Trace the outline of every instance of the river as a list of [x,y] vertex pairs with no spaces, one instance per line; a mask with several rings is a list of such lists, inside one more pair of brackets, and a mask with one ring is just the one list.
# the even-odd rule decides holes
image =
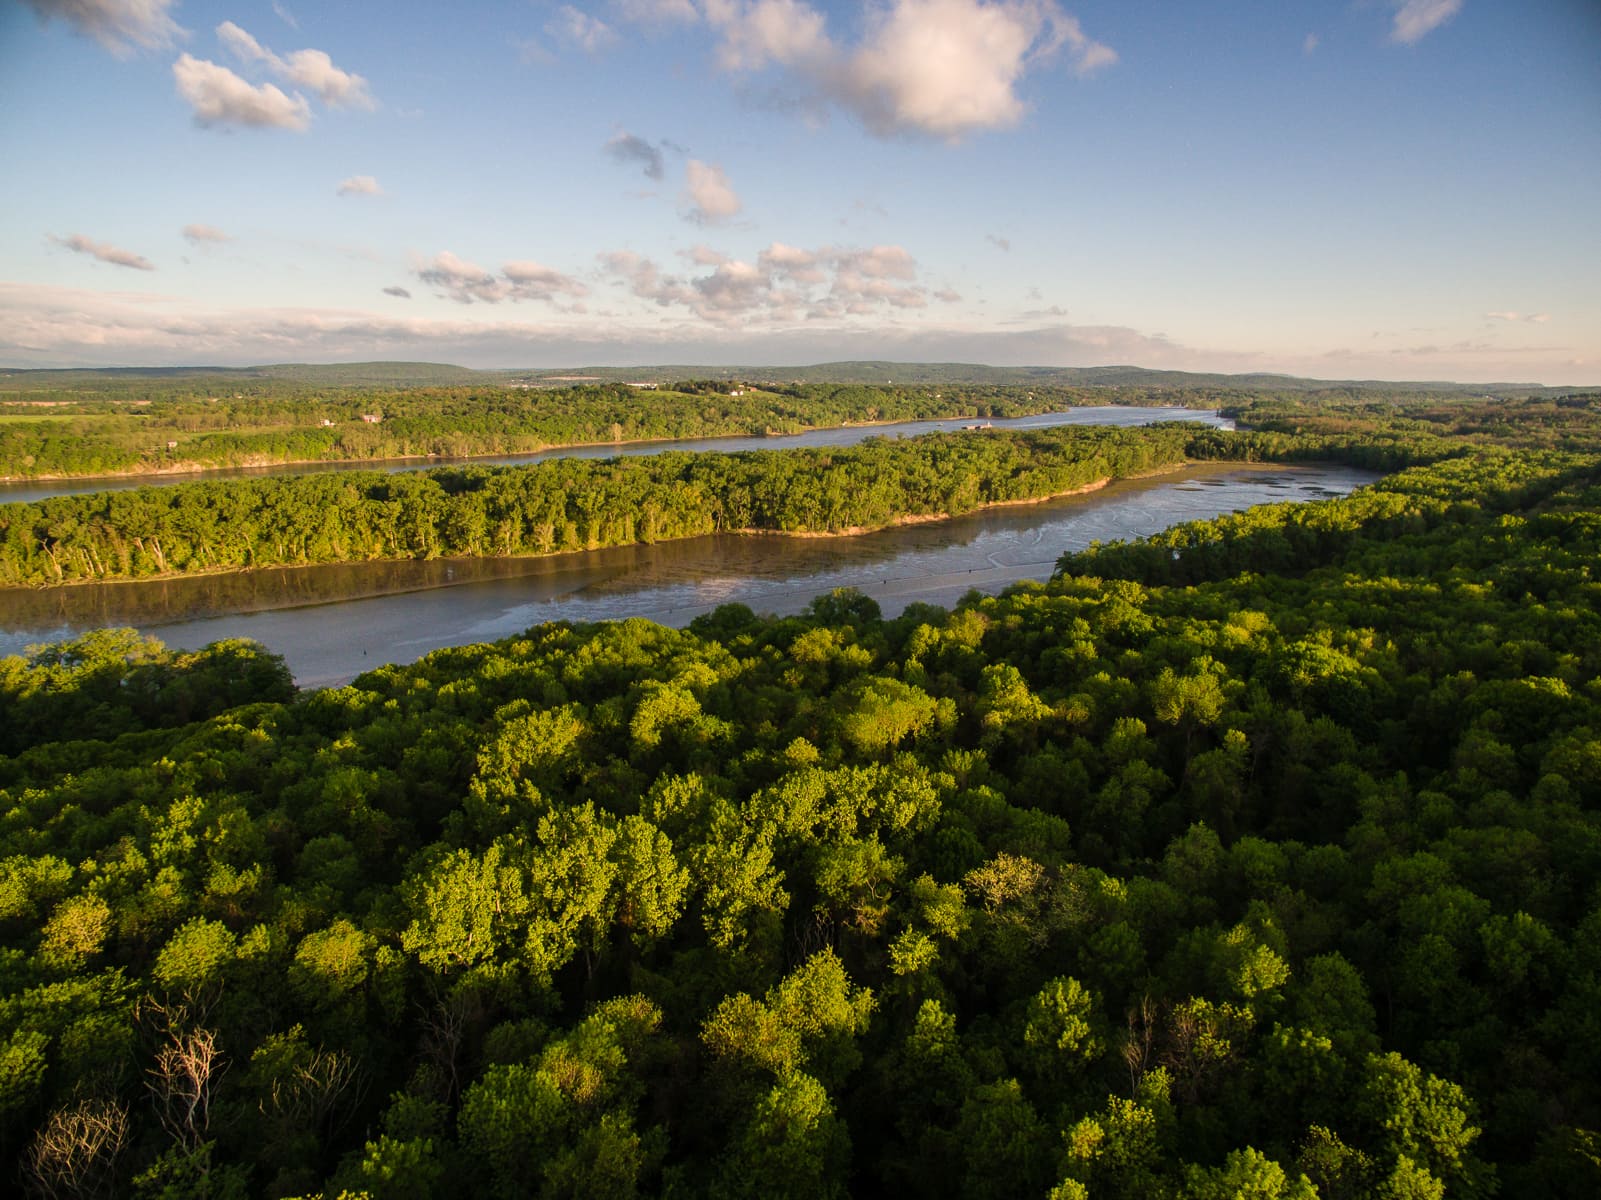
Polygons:
[[669,451],[743,451],[855,445],[874,436],[904,437],[953,430],[980,423],[998,430],[1020,430],[1082,425],[1140,426],[1167,421],[1189,421],[1232,430],[1235,423],[1213,411],[1153,406],[1105,406],[1081,408],[1010,419],[977,419],[970,417],[847,426],[812,430],[792,435],[731,437],[572,446],[519,455],[292,464],[155,475],[77,478],[58,480],[0,480],[0,504],[30,502],[57,496],[171,485],[204,480],[364,470],[412,471],[450,465],[521,465],[557,458],[602,458],[651,455]]
[[1289,468],[1209,464],[1158,477],[1118,482],[1092,493],[846,538],[720,535],[543,558],[367,563],[256,571],[208,577],[5,592],[0,605],[0,655],[104,625],[132,625],[176,647],[193,648],[224,638],[251,637],[283,656],[303,688],[339,684],[386,662],[410,662],[436,648],[499,639],[551,620],[592,621],[640,616],[678,627],[726,602],[743,602],[759,612],[794,613],[834,587],[856,587],[875,598],[889,617],[916,601],[951,606],[973,587],[991,593],[1020,580],[1049,578],[1058,556],[1093,543],[1145,536],[1184,521],[1210,518],[1266,502],[1328,500],[1376,479],[1374,472],[1329,465]]

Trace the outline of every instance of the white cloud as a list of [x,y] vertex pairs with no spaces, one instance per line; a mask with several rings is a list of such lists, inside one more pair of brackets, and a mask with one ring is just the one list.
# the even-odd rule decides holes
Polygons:
[[88,255],[100,261],[113,265],[145,271],[155,271],[155,266],[142,256],[109,243],[97,242],[81,234],[74,234],[67,238],[51,238],[57,243],[75,252]]
[[309,103],[299,95],[291,97],[272,84],[252,85],[225,67],[184,53],[174,64],[172,70],[180,94],[192,107],[196,123],[205,126],[234,124],[257,128],[272,127],[304,131],[310,123]]
[[106,49],[121,58],[137,48],[153,49],[169,45],[184,32],[168,15],[175,0],[22,0],[44,21],[59,19],[74,27],[79,33],[92,37]]
[[1390,37],[1392,41],[1409,45],[1414,44],[1456,15],[1462,7],[1463,0],[1398,0]]
[[417,269],[417,277],[449,298],[463,304],[481,303],[494,304],[504,301],[535,300],[553,302],[564,296],[578,299],[587,294],[587,288],[580,281],[533,261],[516,261],[505,263],[499,276],[446,250],[436,255],[433,261]]
[[1548,313],[1537,313],[1527,314],[1516,311],[1504,310],[1488,312],[1484,315],[1488,319],[1511,323],[1523,322],[1540,323],[1548,322],[1550,318]]
[[318,49],[304,49],[291,52],[287,57],[281,57],[263,46],[251,35],[233,22],[224,22],[216,28],[216,35],[241,62],[260,65],[281,79],[316,94],[324,103],[334,107],[355,107],[370,109],[375,106],[363,77],[342,70],[334,65],[329,55]]
[[1086,35],[1077,19],[1063,12],[1052,0],[894,0],[868,11],[862,40],[854,47],[838,44],[828,34],[825,15],[802,0],[703,0],[707,22],[721,35],[716,57],[724,70],[751,73],[776,65],[806,91],[845,107],[877,135],[917,134],[955,140],[972,133],[1017,124],[1027,108],[1016,87],[1029,70],[1063,53],[1074,73],[1085,77],[1118,61],[1116,51]]
[[613,159],[622,163],[638,163],[647,178],[659,181],[663,179],[665,174],[664,158],[659,148],[637,136],[623,131],[606,141],[604,149]]
[[559,40],[578,47],[590,54],[596,53],[617,41],[615,32],[604,22],[569,5],[563,5],[545,27],[547,34]]
[[684,196],[690,207],[686,215],[691,220],[699,224],[715,224],[728,220],[741,210],[742,204],[721,167],[690,159],[686,169],[686,184]]
[[195,245],[225,243],[232,240],[231,236],[223,231],[213,226],[199,223],[192,223],[185,226],[182,231],[183,237]]
[[1318,47],[1320,43],[1320,38],[1318,34],[1314,33],[1308,33],[1304,38],[1302,46],[1304,54],[1311,55]]
[[349,177],[337,184],[336,193],[341,196],[354,195],[383,195],[383,189],[375,178],[369,175],[358,175]]
[[292,29],[298,31],[300,26],[294,14],[276,0],[272,1],[271,8],[281,21]]

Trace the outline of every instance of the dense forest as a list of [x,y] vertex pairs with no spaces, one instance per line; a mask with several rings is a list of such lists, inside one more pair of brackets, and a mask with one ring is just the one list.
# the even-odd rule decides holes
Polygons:
[[247,641],[173,652],[128,631],[101,631],[0,664],[0,1150],[17,1185],[46,1196],[260,1197],[871,1196],[1098,1198],[1594,1196],[1601,1193],[1601,513],[1601,403],[1261,405],[1253,433],[1123,431],[1161,453],[1337,457],[1393,472],[1348,499],[1261,509],[1067,557],[1054,581],[886,619],[866,597],[837,592],[782,620],[727,605],[680,632],[645,623],[557,625],[367,673],[345,687],[298,694],[280,660]]
[[856,423],[951,417],[1019,416],[1085,405],[1133,402],[1116,390],[1022,389],[972,385],[951,388],[771,383],[762,388],[694,379],[641,389],[623,384],[580,384],[554,389],[476,386],[436,386],[387,389],[319,387],[280,381],[239,385],[242,390],[198,395],[162,380],[137,399],[63,391],[0,403],[0,477],[18,478],[142,474],[281,463],[516,454],[562,446],[737,435],[760,436]]
[[884,527],[899,520],[961,514],[986,505],[1034,500],[1184,462],[1188,456],[1243,457],[1312,441],[1305,438],[1197,438],[1192,427],[1176,423],[1151,431],[1101,427],[1022,432],[961,432],[908,439],[875,438],[854,447],[734,453],[673,453],[602,460],[563,458],[523,466],[440,468],[416,473],[352,472],[223,480],[56,497],[32,503],[0,505],[0,585],[43,584],[227,569],[402,558],[535,555],[733,531],[834,533]]

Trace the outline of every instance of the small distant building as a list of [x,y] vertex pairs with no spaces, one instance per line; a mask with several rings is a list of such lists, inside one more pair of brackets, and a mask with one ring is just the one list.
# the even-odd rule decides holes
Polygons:
[[382,418],[380,414],[367,414],[365,413],[361,415],[361,420],[365,423],[372,424],[376,424],[380,423]]
[[179,444],[177,440],[168,440],[166,443],[166,448],[170,451],[175,450]]
[[331,427],[335,424],[331,419],[324,418],[319,421],[320,426],[326,428]]

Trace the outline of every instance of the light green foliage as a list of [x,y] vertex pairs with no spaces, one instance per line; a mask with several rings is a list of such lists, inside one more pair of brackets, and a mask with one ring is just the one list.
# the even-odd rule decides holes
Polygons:
[[1317,1188],[1303,1175],[1291,1180],[1280,1164],[1251,1148],[1230,1152],[1222,1167],[1208,1169],[1192,1166],[1186,1168],[1184,1195],[1188,1200],[1318,1200]]
[[852,985],[839,958],[829,950],[814,955],[758,1001],[743,993],[725,999],[702,1026],[701,1040],[717,1058],[743,1063],[782,1076],[804,1068],[836,1078],[850,1071],[859,1059],[852,1040],[865,1031],[875,1004],[872,992]]
[[759,1101],[738,1138],[724,1158],[712,1189],[713,1196],[765,1200],[769,1197],[808,1200],[816,1196],[824,1200],[845,1195],[841,1173],[849,1151],[848,1137],[821,1082],[799,1071],[784,1074]]
[[856,750],[867,754],[880,753],[918,736],[934,725],[940,708],[936,700],[915,686],[894,679],[875,677],[863,682],[849,693],[848,705],[841,719],[841,734]]
[[1057,978],[1049,982],[1030,1002],[1023,1034],[1024,1044],[1041,1054],[1047,1062],[1067,1063],[1086,1062],[1095,1058],[1102,1050],[1093,997],[1075,978]]
[[215,921],[195,917],[178,929],[158,954],[151,974],[156,982],[173,991],[195,994],[220,984],[237,951],[237,938],[227,927]]

